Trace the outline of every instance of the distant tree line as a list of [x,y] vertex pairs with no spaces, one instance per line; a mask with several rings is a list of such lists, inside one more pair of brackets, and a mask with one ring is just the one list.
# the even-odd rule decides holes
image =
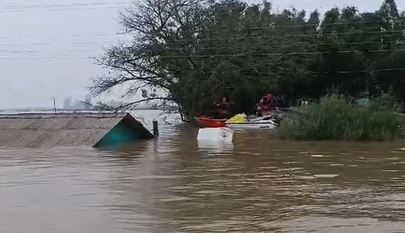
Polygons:
[[[122,85],[127,88],[125,94],[129,96],[142,90],[156,88],[167,94],[156,96],[143,95],[143,101],[159,99],[176,102],[185,118],[208,111],[213,100],[227,95],[233,102],[233,107],[236,112],[250,112],[261,95],[270,90],[282,97],[288,103],[293,104],[300,99],[318,99],[328,94],[341,94],[355,98],[379,96],[383,93],[391,95],[401,102],[405,99],[405,12],[399,12],[394,0],[385,0],[380,9],[374,12],[360,13],[356,7],[334,8],[327,11],[321,21],[321,16],[316,10],[309,13],[292,8],[277,12],[273,10],[270,2],[265,1],[261,4],[251,4],[236,0],[213,1],[209,0],[142,0],[131,9],[126,10],[122,15],[121,23],[132,38],[131,43],[124,43],[113,46],[97,61],[111,71],[109,75],[96,78],[92,90],[96,95]],[[136,101],[124,106],[130,106],[140,101]]]

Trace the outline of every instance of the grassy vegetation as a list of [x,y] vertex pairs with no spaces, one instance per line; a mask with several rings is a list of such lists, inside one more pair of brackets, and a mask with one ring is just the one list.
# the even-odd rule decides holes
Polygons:
[[399,139],[402,135],[403,117],[392,108],[382,106],[379,102],[375,101],[368,106],[361,106],[353,104],[343,98],[335,96],[323,97],[320,102],[299,108],[298,113],[290,116],[282,122],[279,131],[279,136],[284,139],[305,140],[372,140],[381,141]]

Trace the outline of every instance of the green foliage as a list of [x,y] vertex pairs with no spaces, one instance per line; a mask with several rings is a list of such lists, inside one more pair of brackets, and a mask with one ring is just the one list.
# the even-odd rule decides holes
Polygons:
[[376,111],[392,111],[401,112],[403,111],[402,106],[402,104],[397,102],[397,100],[392,95],[388,94],[382,94],[381,96],[373,98],[370,105],[368,106],[372,109]]
[[306,12],[295,9],[285,9],[279,12],[273,10],[270,3],[265,1],[261,4],[250,4],[246,1],[234,0],[213,1],[209,0],[169,0],[163,1],[141,0],[136,6],[122,15],[122,25],[135,38],[130,43],[112,47],[100,60],[100,64],[113,71],[110,76],[96,79],[93,88],[94,93],[108,91],[117,86],[123,85],[127,90],[125,97],[133,95],[142,89],[158,89],[162,96],[143,96],[146,100],[161,99],[173,101],[179,105],[182,114],[189,118],[199,113],[205,113],[210,110],[212,101],[227,95],[233,103],[234,112],[250,112],[262,94],[271,89],[277,94],[282,95],[287,102],[293,103],[302,98],[319,99],[323,96],[334,93],[357,98],[373,98],[385,93],[391,93],[397,103],[405,101],[405,36],[405,14],[398,11],[394,0],[385,0],[380,9],[374,12],[359,13],[356,7],[334,8],[326,12],[323,19],[317,11],[312,12],[306,17]]
[[391,140],[400,138],[402,133],[403,117],[398,113],[387,108],[383,109],[374,107],[380,103],[369,107],[365,107],[352,104],[347,100],[341,97],[334,96],[330,96],[322,99],[320,103],[316,103],[300,108],[298,113],[289,117],[289,118],[282,122],[279,132],[280,137],[285,139],[306,140]]

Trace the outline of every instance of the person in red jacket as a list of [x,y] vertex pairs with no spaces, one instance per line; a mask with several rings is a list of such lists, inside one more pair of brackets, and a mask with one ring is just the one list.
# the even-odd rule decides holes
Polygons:
[[261,98],[258,104],[258,115],[261,116],[265,116],[270,115],[276,110],[277,106],[277,99],[273,94],[269,92],[269,93]]
[[229,117],[230,109],[230,105],[228,101],[227,97],[223,97],[221,101],[220,102],[216,104],[216,108],[217,114],[219,118],[225,119]]

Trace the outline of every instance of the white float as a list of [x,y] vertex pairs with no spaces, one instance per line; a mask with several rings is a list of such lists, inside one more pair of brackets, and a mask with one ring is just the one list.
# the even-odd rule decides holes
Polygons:
[[197,140],[200,142],[208,142],[227,143],[232,143],[234,131],[231,129],[224,127],[222,128],[203,128],[199,129]]

